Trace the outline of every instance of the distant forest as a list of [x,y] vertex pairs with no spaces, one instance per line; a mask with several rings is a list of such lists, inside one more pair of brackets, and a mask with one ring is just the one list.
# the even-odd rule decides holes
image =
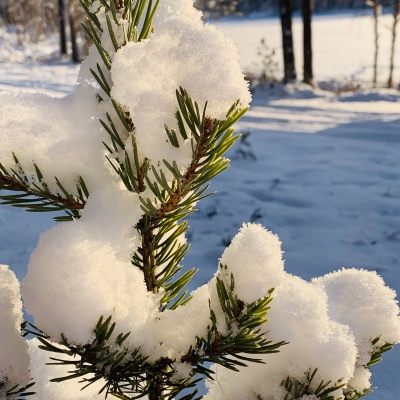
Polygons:
[[[237,14],[238,15],[245,15],[250,13],[263,12],[278,14],[279,10],[278,0],[196,0],[195,5],[208,15],[216,17],[223,15]],[[313,6],[314,12],[320,12],[332,10],[361,9],[370,9],[369,1],[361,0],[315,0]],[[302,4],[302,0],[293,0],[293,11],[301,11]],[[393,0],[380,0],[379,2],[382,7],[393,7]]]

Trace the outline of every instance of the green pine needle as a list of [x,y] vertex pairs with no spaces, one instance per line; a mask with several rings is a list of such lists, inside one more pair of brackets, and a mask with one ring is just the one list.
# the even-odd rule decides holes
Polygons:
[[18,159],[14,154],[14,159],[16,162],[16,166],[8,171],[0,162],[0,190],[5,190],[13,192],[15,194],[0,195],[0,204],[10,205],[19,208],[23,208],[29,212],[53,212],[64,211],[66,215],[53,217],[58,221],[68,221],[80,218],[79,210],[83,209],[87,201],[89,194],[87,187],[82,177],[79,177],[76,184],[76,194],[69,193],[59,179],[55,177],[56,184],[60,190],[59,192],[53,192],[49,190],[48,186],[44,181],[44,176],[37,164],[33,164],[36,174],[32,177],[26,174],[19,163]]

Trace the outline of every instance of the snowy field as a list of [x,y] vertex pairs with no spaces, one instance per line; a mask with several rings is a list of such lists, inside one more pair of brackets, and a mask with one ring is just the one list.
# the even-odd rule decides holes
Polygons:
[[[353,81],[371,81],[373,73],[373,49],[374,37],[372,16],[361,11],[355,14],[319,15],[313,17],[313,62],[314,74],[318,82],[327,82],[334,80],[349,82]],[[217,23],[218,27],[222,30],[238,44],[242,56],[241,61],[243,69],[256,71],[261,64],[256,52],[263,37],[268,47],[276,53],[274,60],[278,63],[280,73],[279,78],[282,73],[281,29],[279,20],[275,18],[262,18],[249,20],[225,20]],[[384,13],[380,18],[378,27],[379,33],[379,53],[378,64],[379,78],[382,83],[386,83],[388,78],[391,37],[391,30],[392,16]],[[295,53],[296,67],[298,78],[302,78],[302,22],[300,17],[295,17],[293,21],[293,34]],[[394,75],[394,81],[400,83],[400,43],[397,42],[397,52],[395,60],[396,69]]]
[[[400,91],[384,89],[363,90],[338,97],[330,92],[314,90],[298,85],[285,89],[256,90],[251,109],[236,128],[245,134],[230,154],[232,159],[231,168],[212,182],[212,189],[219,193],[201,202],[199,211],[191,217],[191,250],[184,260],[186,266],[201,268],[192,288],[210,279],[224,249],[244,221],[258,222],[279,235],[283,243],[287,271],[308,279],[342,267],[359,267],[379,271],[389,286],[400,292]],[[365,88],[372,77],[373,29],[371,16],[342,14],[315,17],[314,28],[315,73],[317,82],[336,81],[340,83],[355,81]],[[73,91],[78,67],[56,59],[57,38],[34,47],[16,47],[13,33],[0,30],[0,90],[20,90],[62,96]],[[50,215],[32,215],[19,210],[3,206],[0,210],[0,262],[11,265],[20,280],[24,277],[30,254],[35,247],[40,233],[53,224]],[[257,70],[257,47],[261,38],[265,38],[269,47],[277,49],[276,60],[280,62],[280,28],[277,18],[220,21],[216,24],[236,41],[242,54],[242,66],[247,70]],[[398,400],[400,391],[400,348],[386,354],[383,362],[375,368],[374,383],[380,389],[366,398],[373,400]],[[385,14],[381,19],[379,79],[382,86],[387,79],[389,56],[389,29],[391,17]],[[294,28],[298,73],[301,77],[301,27],[299,19],[295,19]],[[394,83],[400,84],[400,41],[398,43]]]

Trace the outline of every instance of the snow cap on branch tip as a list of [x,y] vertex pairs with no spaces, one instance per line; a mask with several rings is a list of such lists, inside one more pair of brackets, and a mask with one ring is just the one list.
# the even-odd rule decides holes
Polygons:
[[400,322],[398,301],[396,299],[396,292],[388,287],[380,276],[374,271],[352,268],[350,269],[342,269],[311,280],[314,284],[324,289],[328,295],[329,311],[330,317],[350,327],[359,347],[359,356],[362,360],[362,364],[369,361],[372,345],[369,340],[380,337],[380,343],[400,343]]
[[20,293],[20,285],[14,273],[5,265],[0,265],[0,382],[5,382],[5,384],[0,390],[0,398],[3,398],[2,394],[16,385],[26,385],[29,381],[29,358],[27,346],[25,341],[21,335],[21,324],[23,321],[21,296]]
[[362,366],[356,366],[353,377],[351,379],[348,383],[348,388],[354,390],[362,392],[365,388],[366,389],[371,387],[371,381],[370,381],[372,374],[370,370]]
[[348,380],[353,376],[357,355],[357,349],[355,339],[349,327],[334,320],[328,314],[328,299],[324,290],[296,276],[286,274],[285,278],[279,287],[274,291],[274,299],[268,314],[269,319],[263,328],[267,333],[270,340],[284,340],[290,343],[283,347],[277,357],[283,359],[287,375],[298,380],[309,370],[318,369],[313,383],[318,385],[321,380],[334,382],[340,379]]
[[235,281],[235,292],[240,300],[250,303],[268,295],[268,291],[280,285],[285,276],[284,269],[284,263],[282,256],[281,243],[278,236],[267,230],[258,224],[244,224],[229,246],[224,252],[220,260],[220,264],[227,268],[219,271],[220,277],[230,280],[230,274],[233,274]]

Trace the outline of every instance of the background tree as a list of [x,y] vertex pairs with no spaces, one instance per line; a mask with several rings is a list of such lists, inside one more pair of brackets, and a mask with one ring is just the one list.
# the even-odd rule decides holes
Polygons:
[[313,0],[302,0],[302,8],[303,30],[303,57],[304,61],[303,68],[303,82],[308,84],[312,84],[313,80],[313,75],[312,52],[312,18],[313,4]]
[[66,22],[66,7],[65,0],[58,0],[58,20],[59,24],[60,46],[60,52],[63,56],[67,54],[67,43]]
[[80,5],[78,0],[48,0],[44,1],[40,0],[22,0],[18,1],[6,0],[0,0],[0,22],[9,25],[15,26],[18,37],[18,41],[20,45],[31,42],[36,43],[56,32],[59,36],[60,54],[66,55],[71,49],[71,57],[74,62],[81,61],[87,53],[89,39],[81,25],[85,20],[85,14]]
[[83,60],[87,54],[88,45],[90,44],[90,40],[82,26],[85,21],[85,13],[80,4],[79,0],[69,0],[68,5],[68,19],[70,31],[71,53],[71,58],[73,62],[79,62]]
[[376,87],[377,83],[378,67],[379,42],[379,16],[381,12],[381,6],[379,0],[368,0],[367,3],[373,10],[374,30],[374,47],[373,70],[373,87]]
[[394,60],[395,51],[396,35],[397,27],[399,19],[400,7],[400,0],[394,0],[393,11],[392,37],[391,48],[390,59],[389,76],[388,80],[387,85],[388,88],[392,88],[393,84],[393,80]]
[[296,80],[295,61],[293,41],[292,24],[292,19],[293,7],[292,0],[279,0],[279,11],[281,23],[282,35],[283,60],[284,62],[284,82],[288,83]]

